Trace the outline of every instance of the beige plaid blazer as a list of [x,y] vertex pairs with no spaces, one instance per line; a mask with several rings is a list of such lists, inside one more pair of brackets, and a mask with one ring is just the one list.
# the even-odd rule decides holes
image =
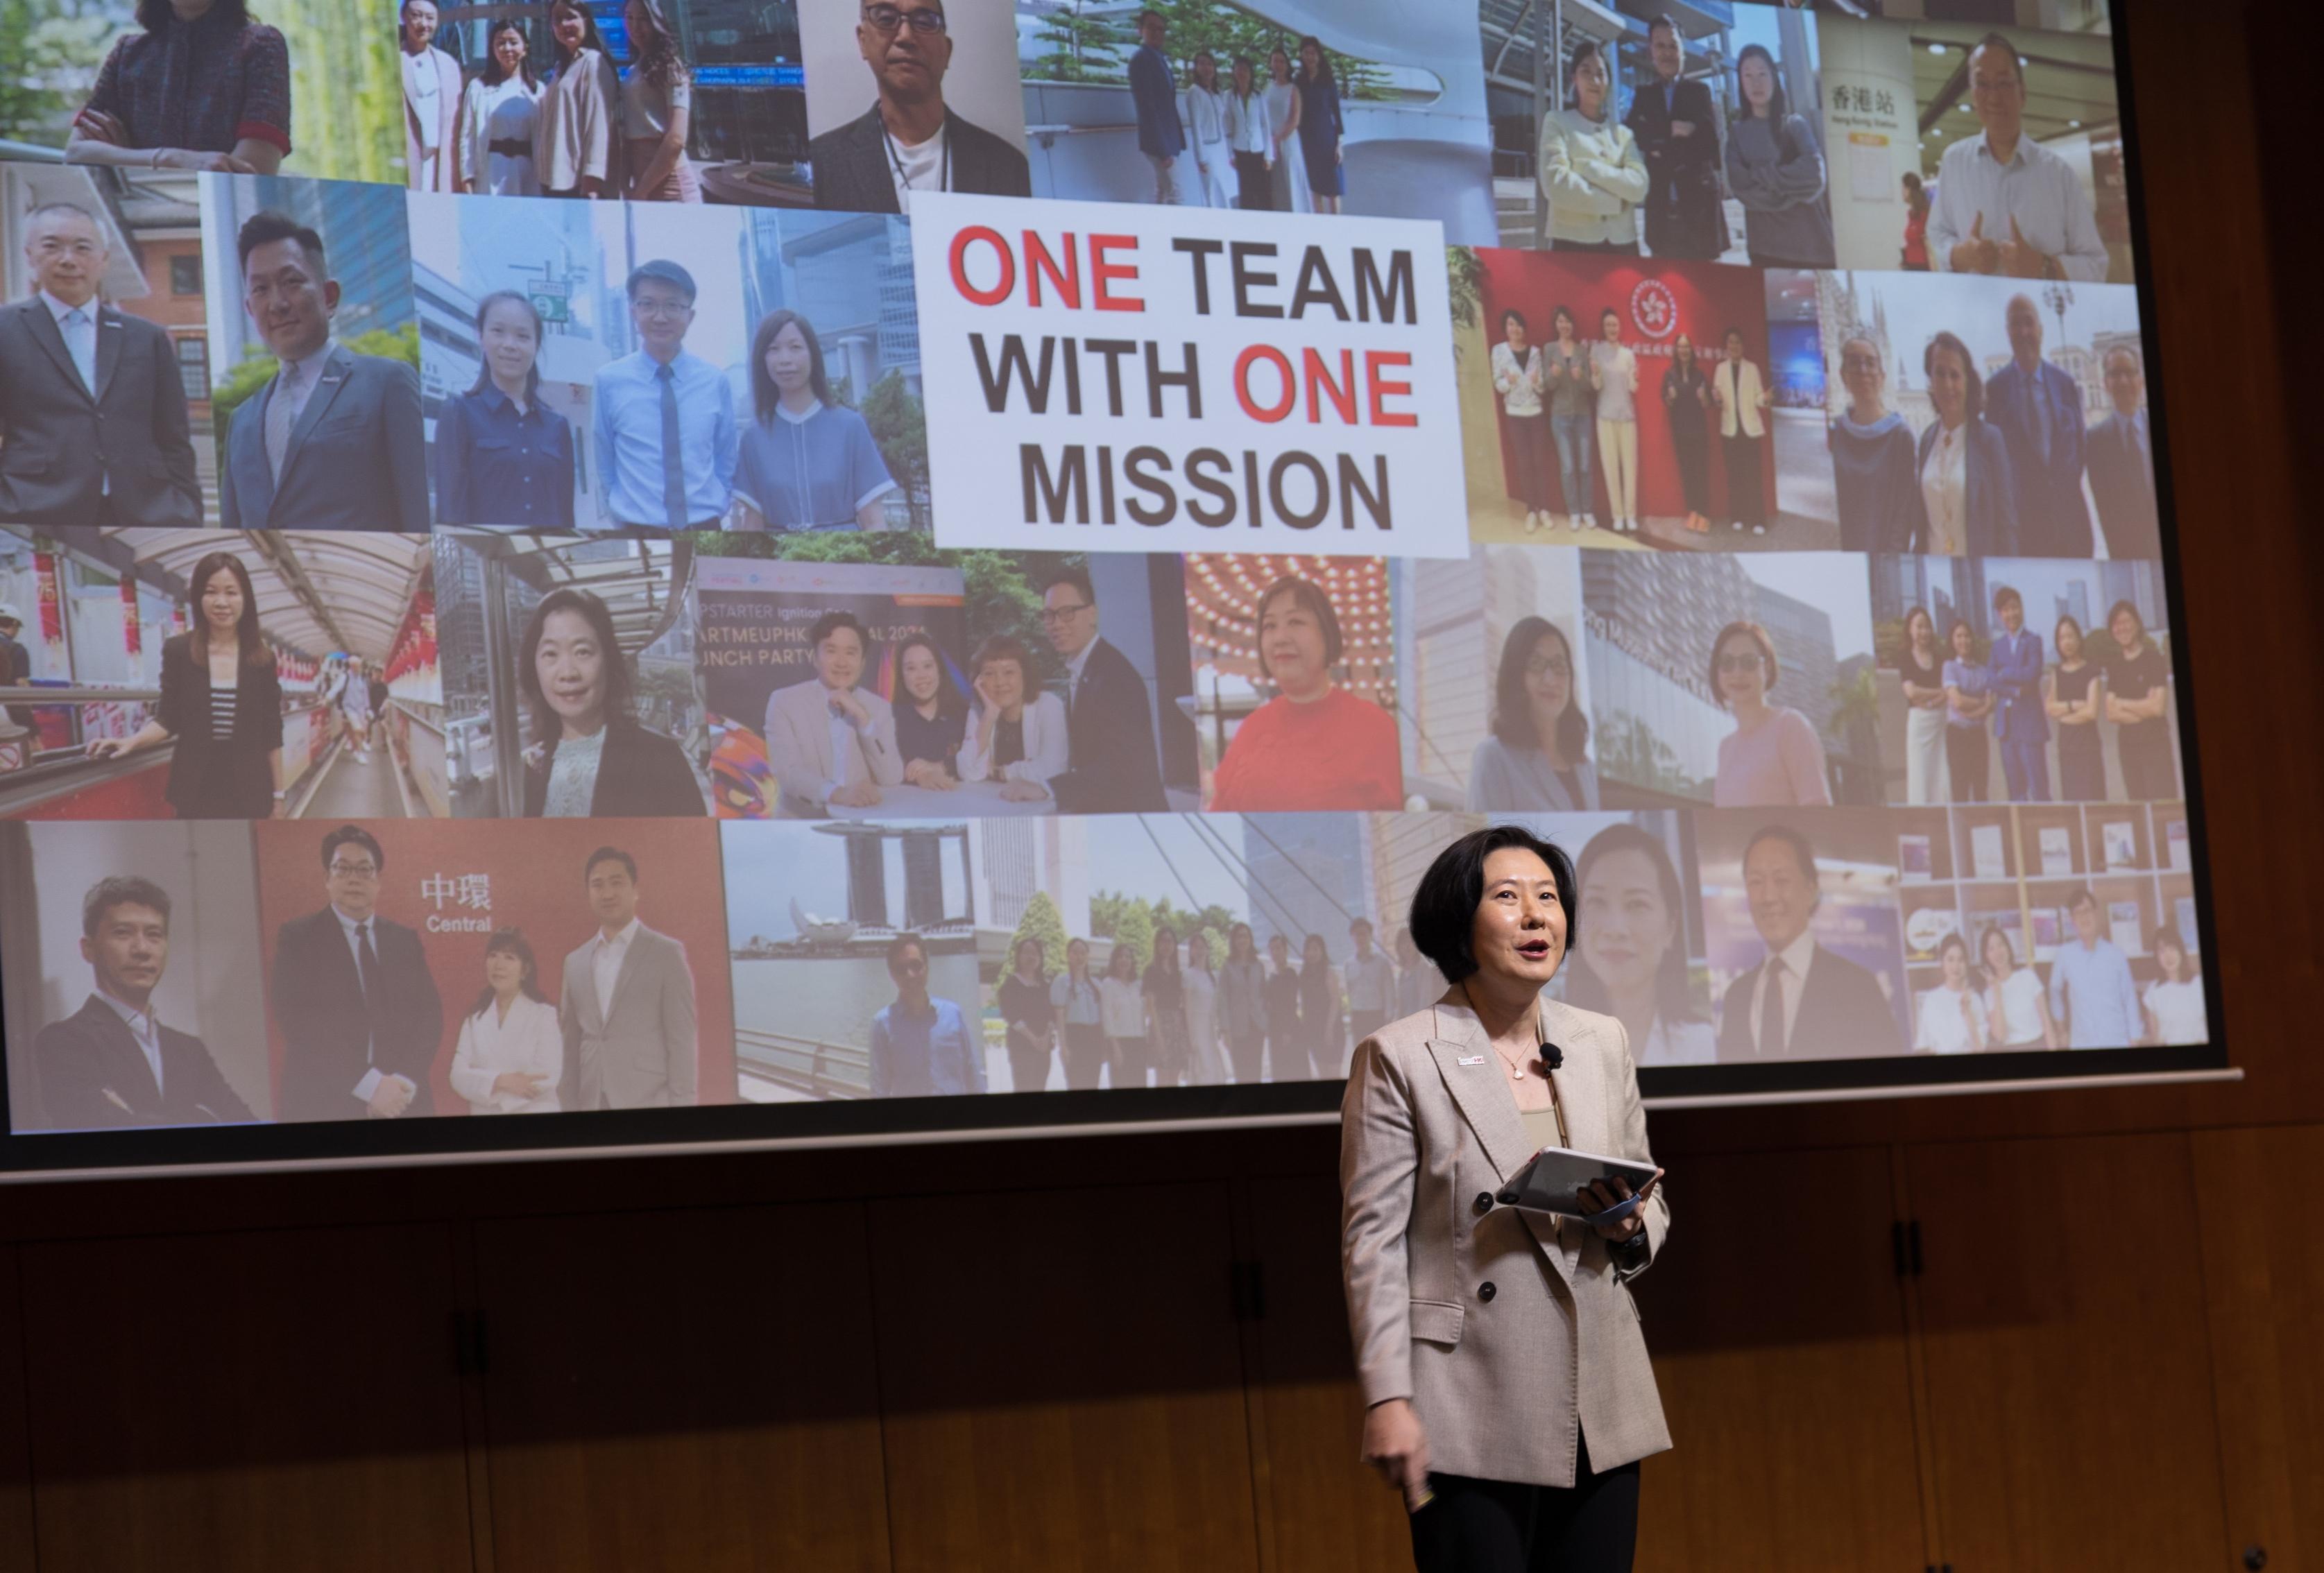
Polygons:
[[[1431,1469],[1460,1476],[1564,1487],[1573,1483],[1578,1430],[1587,1434],[1591,1467],[1602,1471],[1671,1447],[1636,1307],[1597,1233],[1578,1222],[1523,1213],[1494,1198],[1534,1153],[1504,1066],[1457,987],[1429,1008],[1389,1024],[1357,1048],[1342,1105],[1343,1275],[1359,1375],[1367,1404],[1408,1396],[1426,1430]],[[1545,1039],[1564,1050],[1563,1067],[1553,1073],[1573,1148],[1651,1163],[1634,1065],[1619,1020],[1544,998],[1539,1008]],[[1668,1234],[1665,1189],[1659,1184],[1646,1206],[1649,1263]]]

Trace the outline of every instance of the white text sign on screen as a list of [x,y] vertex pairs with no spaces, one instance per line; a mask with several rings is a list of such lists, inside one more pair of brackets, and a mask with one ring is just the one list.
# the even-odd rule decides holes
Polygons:
[[1368,557],[1462,557],[1469,551],[1442,226],[1432,221],[1307,216],[932,194],[914,199],[913,240],[936,544],[942,547],[1098,551],[1267,551]]

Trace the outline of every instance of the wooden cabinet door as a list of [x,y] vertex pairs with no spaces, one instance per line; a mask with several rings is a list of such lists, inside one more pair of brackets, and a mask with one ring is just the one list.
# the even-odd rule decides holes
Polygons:
[[1263,1274],[1263,1314],[1251,1325],[1254,1473],[1269,1573],[1410,1573],[1413,1549],[1400,1497],[1358,1458],[1365,1407],[1355,1377],[1340,1261],[1340,1191],[1335,1179],[1319,1175],[1251,1181],[1249,1190],[1251,1247]]
[[0,1247],[0,1568],[33,1568],[35,1539],[31,1483],[28,1419],[25,1402],[24,1375],[29,1361],[22,1341],[17,1250]]
[[2207,1333],[2203,1269],[2187,1136],[2172,1134],[1932,1145],[1907,1150],[1910,1207],[1922,1226],[1924,1270],[1916,1282],[1926,1353],[1939,1558],[1966,1573],[2048,1573],[2069,1567],[2167,1573],[2219,1566],[2225,1532]]
[[452,1350],[452,1235],[437,1224],[41,1244],[21,1249],[41,1573],[355,1573],[467,1569],[473,1565],[459,1393]]
[[1643,1466],[1639,1569],[1860,1573],[1862,1569],[1922,1568],[1925,1541],[1915,1451],[1904,1298],[1895,1259],[1892,1164],[1885,1148],[1669,1158],[1673,1226],[1662,1255],[1634,1288],[1674,1447]]
[[1231,1292],[1231,1227],[1225,1185],[1182,1184],[893,1199],[872,1205],[871,1234],[894,1568],[899,1573],[1224,1573],[1257,1568],[1244,1376]]
[[2237,1567],[2246,1547],[2260,1547],[2273,1569],[2324,1567],[2324,1200],[2313,1180],[2324,1167],[2324,1125],[2197,1133],[2192,1149],[2226,1495],[2228,1557],[2221,1567]]
[[682,1568],[714,1573],[802,1568],[883,1570],[889,1566],[862,1210],[853,1203],[490,1220],[475,1228],[478,1293],[488,1339],[484,1384],[494,1573]]

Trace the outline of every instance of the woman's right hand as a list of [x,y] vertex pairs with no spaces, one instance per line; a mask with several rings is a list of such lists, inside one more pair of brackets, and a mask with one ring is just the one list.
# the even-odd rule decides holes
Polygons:
[[1408,1513],[1416,1513],[1428,1497],[1428,1449],[1424,1429],[1409,1400],[1397,1397],[1372,1406],[1365,1417],[1360,1458],[1402,1494]]
[[130,740],[123,738],[100,738],[90,741],[86,750],[88,758],[94,760],[103,760],[123,757],[130,752]]

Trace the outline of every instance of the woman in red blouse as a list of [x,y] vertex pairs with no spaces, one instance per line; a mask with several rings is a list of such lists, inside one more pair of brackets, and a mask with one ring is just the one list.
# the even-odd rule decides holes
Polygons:
[[1210,808],[1215,812],[1398,809],[1403,800],[1397,729],[1391,714],[1335,685],[1331,672],[1343,650],[1336,612],[1323,589],[1307,580],[1286,575],[1266,590],[1259,607],[1259,654],[1262,672],[1280,692],[1240,723],[1216,769]]

